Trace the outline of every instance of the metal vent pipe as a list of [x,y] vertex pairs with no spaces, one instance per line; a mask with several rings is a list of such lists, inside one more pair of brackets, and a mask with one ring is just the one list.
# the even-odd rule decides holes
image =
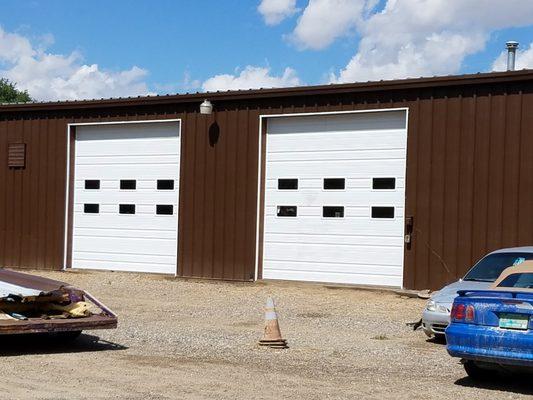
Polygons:
[[514,71],[515,67],[516,51],[519,45],[519,43],[515,41],[509,41],[507,42],[506,43],[506,47],[508,51],[507,62],[507,70],[510,71]]

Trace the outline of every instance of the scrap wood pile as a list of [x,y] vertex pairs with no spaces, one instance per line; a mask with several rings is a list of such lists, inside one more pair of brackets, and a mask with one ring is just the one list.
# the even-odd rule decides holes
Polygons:
[[31,318],[48,319],[82,318],[102,314],[102,310],[92,303],[86,301],[83,291],[75,289],[63,287],[49,292],[42,292],[36,295],[2,294],[0,298],[0,320],[27,320]]

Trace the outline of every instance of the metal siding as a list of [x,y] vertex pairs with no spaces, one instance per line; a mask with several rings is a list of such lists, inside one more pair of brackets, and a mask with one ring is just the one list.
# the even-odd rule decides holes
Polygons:
[[444,223],[444,192],[446,157],[445,141],[446,137],[448,102],[446,98],[442,97],[444,93],[436,93],[437,97],[433,99],[432,109],[433,113],[432,126],[431,170],[430,185],[431,189],[430,193],[429,236],[430,249],[429,260],[429,265],[433,267],[430,271],[430,280],[444,281],[447,277],[449,269],[449,260],[444,258],[443,249],[443,245],[444,235],[443,231]]
[[196,119],[188,113],[186,113],[182,122],[182,153],[180,173],[180,182],[182,182],[182,187],[191,188],[190,190],[185,190],[181,189],[180,196],[178,221],[180,221],[178,228],[179,232],[178,236],[179,240],[178,247],[178,274],[184,276],[192,276],[192,256],[193,252],[194,222],[194,213],[196,208],[195,201],[195,184],[194,167],[195,143],[196,137],[195,133],[196,127]]
[[[406,156],[407,162],[406,175],[406,190],[405,217],[413,217],[417,208],[417,196],[416,196],[418,185],[418,153],[419,145],[418,141],[420,129],[419,120],[420,122],[420,101],[413,101],[407,104],[408,110],[407,133],[407,152]],[[411,235],[411,243],[405,246],[404,259],[403,285],[407,287],[414,287],[416,271],[415,267],[415,253],[411,250],[413,245],[412,241],[415,234],[414,229]],[[407,201],[407,189],[416,194]],[[407,186],[408,181],[410,186]]]
[[474,200],[473,193],[475,162],[475,139],[476,131],[475,127],[476,99],[471,93],[466,93],[461,99],[461,115],[459,137],[460,135],[460,146],[457,150],[459,157],[459,163],[458,168],[460,173],[458,183],[459,191],[457,199],[458,209],[457,256],[456,261],[457,263],[456,274],[460,273],[460,266],[465,266],[471,264],[472,260],[472,248],[473,212]]
[[511,245],[517,242],[518,232],[516,228],[520,223],[518,216],[519,211],[518,204],[520,193],[520,160],[521,134],[519,121],[521,120],[521,94],[510,94],[506,96],[505,111],[505,129],[503,159],[504,160],[503,171],[504,172],[502,189],[503,191],[502,214],[502,242],[505,245]]
[[[533,110],[533,94],[530,92],[522,95],[522,100],[521,119],[515,123],[520,124],[521,130],[520,152],[519,154],[520,160],[519,181],[518,188],[519,192],[518,207],[518,220],[515,227],[518,231],[518,238],[517,243],[533,243],[533,237],[533,208],[533,157],[530,156],[533,152],[533,113],[530,111]],[[516,206],[513,203],[508,206]]]
[[6,167],[7,163],[7,121],[3,119],[0,123],[0,265],[7,265],[7,260],[6,243],[8,234],[6,221],[7,217],[7,209],[8,211],[7,203],[8,191],[10,188],[7,182],[9,169]]
[[221,170],[224,175],[224,186],[225,208],[224,217],[220,231],[220,237],[218,238],[219,248],[220,263],[222,266],[222,278],[227,279],[233,278],[235,273],[234,263],[235,253],[235,237],[236,215],[239,210],[236,201],[237,189],[238,182],[236,178],[237,166],[237,151],[236,146],[238,142],[238,122],[239,112],[236,110],[232,110],[226,115],[225,124],[220,127],[222,132],[227,132],[228,136],[225,145],[226,168],[222,165]]
[[[423,98],[419,100],[418,124],[420,128],[418,138],[418,152],[410,155],[408,150],[407,170],[411,169],[410,160],[416,157],[417,161],[417,178],[416,182],[417,188],[411,190],[410,181],[406,181],[406,202],[408,208],[412,198],[416,198],[416,209],[413,209],[414,223],[414,231],[412,247],[411,251],[414,255],[414,264],[412,272],[414,276],[415,286],[423,287],[427,287],[430,280],[430,255],[431,239],[430,235],[431,173],[431,167],[432,135],[427,132],[431,132],[432,122],[432,108],[433,102],[432,98]],[[408,129],[408,137],[412,134]],[[408,275],[410,271],[405,271]]]
[[444,193],[443,238],[443,249],[444,259],[448,261],[448,269],[446,279],[453,279],[457,274],[457,249],[459,245],[458,241],[459,207],[459,196],[461,190],[459,186],[460,174],[460,153],[462,133],[461,128],[462,99],[458,95],[448,99],[445,147],[445,151],[446,159],[444,169]]
[[486,242],[488,223],[488,196],[490,157],[490,121],[491,97],[486,94],[477,96],[475,122],[476,120],[475,133],[474,166],[474,175],[473,194],[474,198],[472,210],[473,214],[473,219],[472,223],[475,228],[472,232],[472,249],[473,255],[479,257],[487,252]]
[[[197,115],[198,98],[164,98],[154,101],[123,101],[120,106],[91,103],[85,108],[68,110],[67,106],[33,106],[21,112],[3,109],[0,114],[0,263],[5,266],[59,269],[63,264],[66,164],[66,122],[183,118],[179,230],[179,276],[247,280],[252,278],[255,270],[256,250],[259,118],[260,114],[409,107],[406,216],[414,216],[413,243],[405,253],[404,286],[411,288],[436,288],[464,273],[475,260],[496,247],[530,244],[533,240],[533,161],[533,115],[530,111],[533,107],[531,74],[517,74],[486,77],[481,85],[473,78],[456,81],[446,89],[447,79],[429,80],[425,83],[385,84],[379,89],[362,86],[273,91],[232,94],[213,94],[220,131],[219,142],[209,146],[207,122],[214,118]],[[26,170],[7,170],[6,143],[16,140],[26,142],[28,154]]]

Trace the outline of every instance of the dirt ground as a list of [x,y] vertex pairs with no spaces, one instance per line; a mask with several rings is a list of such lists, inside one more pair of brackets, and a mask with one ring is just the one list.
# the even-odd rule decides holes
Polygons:
[[[319,285],[291,283],[262,283],[250,284],[180,280],[158,276],[96,272],[40,273],[34,273],[69,282],[85,289],[98,297],[119,315],[119,329],[88,332],[71,344],[56,344],[34,338],[3,338],[0,342],[0,399],[15,399],[321,399],[490,399],[529,398],[533,392],[533,383],[499,380],[480,385],[468,379],[458,361],[447,356],[444,345],[427,340],[421,331],[413,332],[405,323],[418,319],[425,301],[401,297],[393,293],[331,288]],[[255,345],[263,331],[263,304],[270,293],[277,300],[282,332],[291,345],[289,350],[264,349]]]

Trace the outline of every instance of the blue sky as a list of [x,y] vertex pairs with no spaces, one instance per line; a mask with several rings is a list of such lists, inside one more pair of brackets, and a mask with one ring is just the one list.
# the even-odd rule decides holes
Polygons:
[[[480,11],[473,0],[431,0],[423,15],[413,15],[424,0],[223,0],[135,0],[102,0],[80,1],[54,0],[2,0],[0,26],[4,34],[4,47],[25,39],[34,51],[27,61],[22,54],[0,60],[0,74],[14,80],[41,98],[67,98],[192,91],[210,89],[231,89],[262,84],[277,86],[394,78],[411,76],[488,71],[494,68],[506,40],[511,39],[521,42],[524,51],[528,51],[533,38],[533,7],[525,0],[477,0],[489,5],[489,10]],[[95,74],[100,74],[94,90],[88,89],[77,92],[73,84],[83,81],[91,82]],[[515,2],[522,3],[516,12],[527,15],[503,17],[499,14],[513,7]],[[98,66],[92,77],[79,74],[79,68],[94,64]],[[135,67],[139,68],[124,80],[116,75]],[[524,53],[525,68],[533,64],[533,54]],[[49,67],[51,58],[59,64],[69,57],[68,65]],[[106,84],[106,78],[115,79],[120,89]],[[46,85],[55,78],[57,85],[50,89]],[[40,81],[30,75],[33,68]],[[441,18],[444,9],[451,14]],[[248,66],[250,74],[242,75]],[[229,76],[214,79],[223,73]]]

